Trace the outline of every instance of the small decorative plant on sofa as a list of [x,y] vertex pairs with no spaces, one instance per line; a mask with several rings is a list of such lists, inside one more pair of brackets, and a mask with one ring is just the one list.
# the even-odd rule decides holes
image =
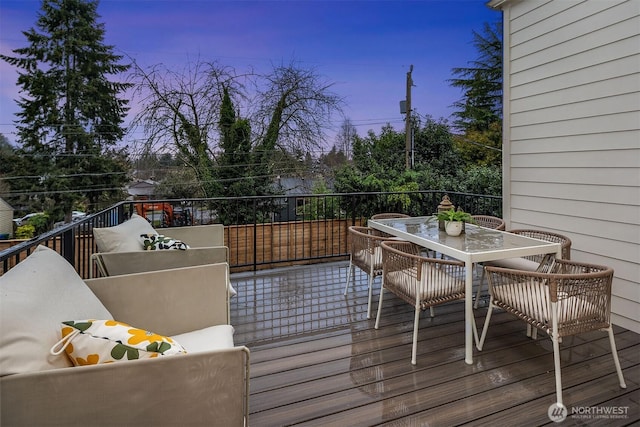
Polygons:
[[473,223],[474,221],[472,216],[468,213],[459,209],[457,210],[451,210],[441,211],[436,214],[436,219],[444,221],[445,225],[445,229],[448,235],[453,236],[458,236],[462,232],[463,228],[463,223],[466,222]]

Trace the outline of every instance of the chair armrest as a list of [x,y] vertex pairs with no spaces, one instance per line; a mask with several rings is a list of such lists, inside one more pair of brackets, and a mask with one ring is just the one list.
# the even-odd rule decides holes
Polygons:
[[56,425],[73,426],[85,426],[101,424],[118,425],[218,425],[238,426],[248,425],[249,351],[246,347],[236,347],[229,349],[107,364],[65,368],[31,373],[10,375],[0,378],[1,425],[17,426]]
[[230,315],[229,300],[229,280],[228,263],[219,263],[206,265],[91,279],[84,281],[110,312],[116,320],[147,329],[163,335],[174,335],[220,324],[229,324]]
[[91,257],[97,266],[98,276],[110,276],[185,267],[216,263],[228,262],[229,256],[229,249],[224,246],[213,247],[193,248],[185,250],[168,250],[146,251],[94,253]]

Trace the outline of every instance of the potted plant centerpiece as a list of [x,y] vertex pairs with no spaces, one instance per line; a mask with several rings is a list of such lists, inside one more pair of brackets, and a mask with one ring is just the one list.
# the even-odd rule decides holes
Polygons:
[[437,219],[444,221],[446,233],[451,236],[458,236],[463,231],[463,222],[473,222],[473,217],[468,213],[461,210],[455,210],[451,210],[441,211],[437,213]]

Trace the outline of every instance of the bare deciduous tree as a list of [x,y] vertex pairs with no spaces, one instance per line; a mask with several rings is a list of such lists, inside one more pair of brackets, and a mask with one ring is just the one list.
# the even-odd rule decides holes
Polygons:
[[294,61],[287,66],[282,65],[275,67],[271,73],[263,77],[259,82],[264,87],[258,90],[256,103],[258,107],[253,116],[255,129],[263,129],[261,141],[265,149],[270,150],[278,148],[291,152],[298,150],[306,152],[322,147],[325,139],[325,132],[331,122],[331,117],[335,114],[340,113],[343,101],[338,95],[332,92],[333,83],[326,81],[313,69],[306,69],[297,67]]
[[242,93],[233,69],[214,62],[203,62],[199,60],[187,64],[182,72],[173,71],[160,63],[146,70],[134,63],[134,72],[133,77],[136,82],[135,95],[140,97],[139,104],[143,106],[132,122],[133,127],[141,126],[145,133],[145,146],[157,152],[174,152],[178,158],[195,172],[202,192],[211,196],[214,189],[212,170],[214,162],[214,151],[217,147],[219,111],[225,86],[232,93]]
[[[211,196],[220,193],[215,178],[216,157],[224,148],[220,141],[220,112],[225,91],[229,94],[237,108],[247,113],[240,115],[248,118],[254,167],[252,173],[269,181],[272,170],[272,161],[276,151],[292,152],[301,151],[306,152],[324,145],[325,133],[332,115],[341,111],[342,100],[330,90],[333,84],[326,82],[313,70],[298,68],[294,65],[275,67],[271,73],[265,76],[250,73],[239,75],[231,68],[216,63],[198,61],[190,64],[181,72],[173,71],[162,65],[157,65],[145,71],[134,63],[134,78],[137,83],[136,93],[141,98],[139,103],[144,108],[134,117],[133,126],[141,126],[145,133],[145,144],[156,152],[165,151],[176,152],[177,158],[193,169],[204,195]],[[245,82],[250,82],[253,89],[250,97],[247,93]]]

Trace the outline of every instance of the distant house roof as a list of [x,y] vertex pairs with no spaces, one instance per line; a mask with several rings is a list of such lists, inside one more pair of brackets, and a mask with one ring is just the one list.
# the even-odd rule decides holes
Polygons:
[[145,196],[150,197],[155,194],[155,188],[158,182],[151,180],[141,180],[131,183],[128,187],[128,193],[132,196]]
[[0,211],[14,211],[14,208],[7,202],[4,199],[0,198]]
[[285,195],[306,194],[312,194],[315,181],[313,178],[287,177],[281,177],[277,179],[275,184],[283,191]]

